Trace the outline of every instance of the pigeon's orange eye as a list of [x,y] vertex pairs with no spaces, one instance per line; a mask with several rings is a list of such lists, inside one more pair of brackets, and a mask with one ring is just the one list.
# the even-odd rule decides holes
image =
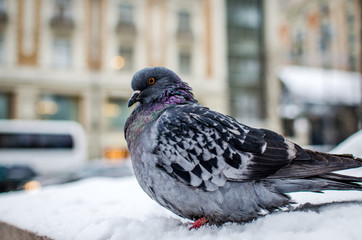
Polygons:
[[149,84],[152,85],[155,83],[155,79],[153,78],[149,78],[148,81]]

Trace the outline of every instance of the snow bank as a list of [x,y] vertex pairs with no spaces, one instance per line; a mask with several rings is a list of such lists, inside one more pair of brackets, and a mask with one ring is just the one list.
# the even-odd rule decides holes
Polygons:
[[362,158],[362,130],[357,131],[357,132],[350,136],[346,139],[330,152],[331,153],[345,153],[352,154],[357,157]]
[[[228,223],[221,227],[207,226],[197,230],[188,231],[190,221],[178,217],[158,205],[153,201],[142,191],[133,177],[118,179],[96,178],[69,184],[47,187],[37,192],[21,192],[0,194],[0,220],[30,231],[56,239],[113,239],[196,239],[200,240],[213,239],[276,239],[281,240],[320,239],[360,239],[362,234],[361,222],[362,210],[362,204],[352,204],[332,205],[321,208],[319,214],[315,212],[285,212],[269,215],[247,224]],[[310,193],[297,193],[292,195],[294,199],[300,203],[310,202],[315,203],[350,200],[358,200],[362,202],[362,192],[342,192],[332,191],[324,194]]]

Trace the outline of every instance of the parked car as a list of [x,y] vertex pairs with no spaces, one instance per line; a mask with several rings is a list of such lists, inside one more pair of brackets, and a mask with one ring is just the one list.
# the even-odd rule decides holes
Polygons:
[[36,174],[30,167],[22,165],[0,165],[0,193],[14,190],[19,189],[27,182],[36,176]]

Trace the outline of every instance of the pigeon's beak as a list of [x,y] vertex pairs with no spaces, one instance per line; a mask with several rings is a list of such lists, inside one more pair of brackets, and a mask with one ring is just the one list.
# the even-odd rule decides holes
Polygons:
[[141,91],[138,90],[134,91],[128,102],[128,107],[131,107],[132,105],[140,100],[139,96],[140,92]]

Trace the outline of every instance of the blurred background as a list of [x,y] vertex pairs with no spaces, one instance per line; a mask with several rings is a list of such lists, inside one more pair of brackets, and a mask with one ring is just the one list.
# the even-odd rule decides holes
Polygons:
[[[361,11],[362,1],[358,0],[181,0],[0,0],[0,117],[5,133],[0,133],[0,156],[11,148],[17,152],[32,154],[22,150],[52,148],[39,144],[40,132],[64,137],[50,139],[67,139],[64,135],[73,136],[66,127],[44,124],[57,120],[78,122],[84,133],[82,161],[97,159],[121,160],[129,157],[122,129],[131,110],[127,108],[127,101],[131,94],[130,81],[136,71],[147,66],[164,66],[172,69],[193,87],[195,95],[201,104],[234,117],[246,124],[278,131],[301,145],[328,151],[361,127]],[[17,121],[17,125],[28,126],[28,130],[20,127],[14,137],[9,138],[15,120],[44,120],[43,129]],[[17,149],[16,142],[28,131],[35,142]],[[72,144],[60,144],[60,149],[70,149],[78,147],[76,139]],[[63,133],[53,131],[59,128],[65,128]],[[6,145],[10,138],[15,144]]]

